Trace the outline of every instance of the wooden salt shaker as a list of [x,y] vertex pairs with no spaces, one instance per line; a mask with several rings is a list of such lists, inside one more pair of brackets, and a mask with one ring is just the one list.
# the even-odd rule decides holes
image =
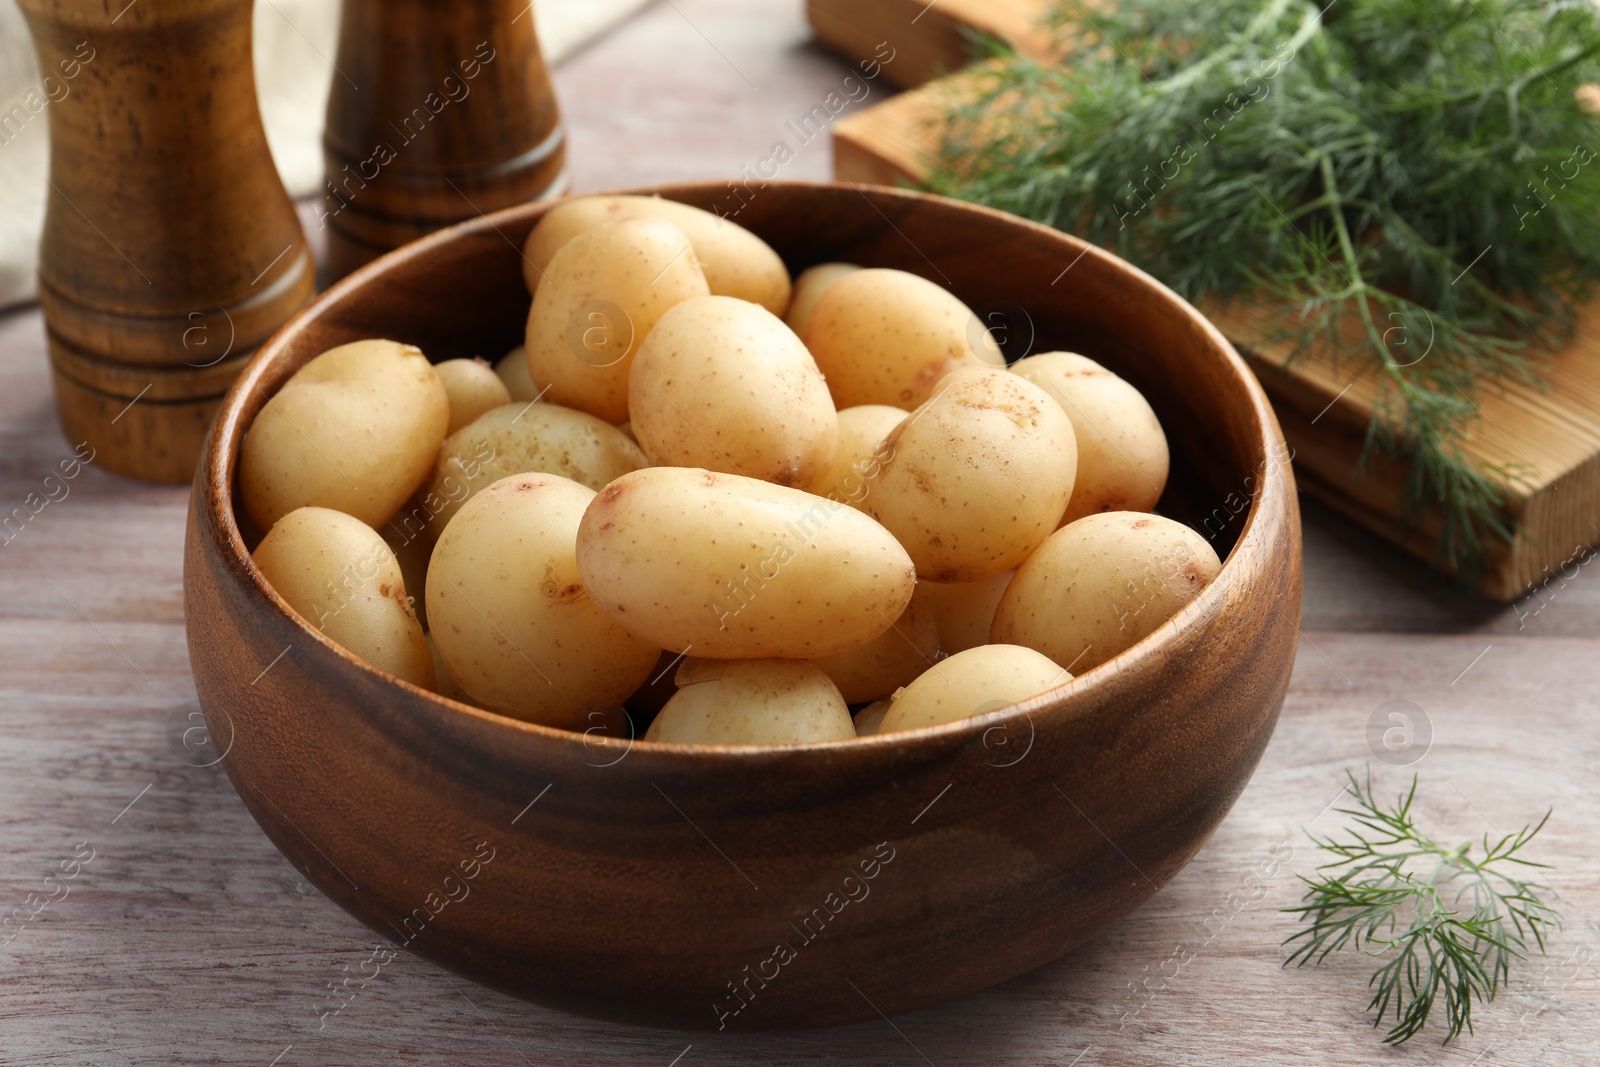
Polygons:
[[167,0],[106,5],[103,0],[18,0],[29,22],[42,73],[64,81],[69,91],[50,105],[51,179],[41,250],[39,298],[45,318],[59,416],[70,442],[92,446],[96,464],[130,477],[179,484],[191,480],[203,440],[220,399],[253,350],[313,294],[315,272],[298,220],[269,154],[257,104],[251,52],[251,0]]
[[329,229],[326,276],[336,279],[384,252],[440,228],[519,202],[562,195],[566,188],[565,141],[553,88],[536,37],[532,5],[525,0],[345,0],[324,141],[327,180],[317,219]]

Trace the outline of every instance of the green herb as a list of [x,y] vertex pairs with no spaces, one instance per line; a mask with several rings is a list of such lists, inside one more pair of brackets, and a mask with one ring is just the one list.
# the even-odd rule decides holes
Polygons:
[[1333,0],[1117,0],[1110,11],[1065,0],[1054,16],[1061,58],[1049,63],[1003,54],[977,76],[977,94],[949,114],[933,188],[1072,230],[1135,261],[1190,298],[1265,297],[1278,324],[1247,343],[1287,342],[1297,358],[1316,345],[1347,367],[1379,375],[1380,389],[1362,454],[1408,461],[1401,521],[1410,524],[1432,509],[1442,520],[1437,559],[1470,577],[1491,542],[1514,539],[1499,483],[1526,474],[1520,467],[1480,470],[1462,448],[1478,412],[1473,385],[1531,373],[1523,358],[1529,345],[1554,345],[1570,332],[1573,306],[1600,271],[1600,133],[1579,99],[1600,73],[1600,14],[1589,0]]
[[1367,1009],[1376,1011],[1375,1027],[1392,1014],[1393,1022],[1383,1041],[1398,1045],[1419,1033],[1442,995],[1447,1022],[1445,1042],[1472,1028],[1472,1004],[1489,1002],[1509,979],[1512,960],[1525,959],[1529,938],[1543,951],[1546,936],[1561,924],[1559,915],[1539,898],[1548,888],[1520,878],[1521,868],[1546,868],[1519,855],[1550,818],[1492,843],[1484,836],[1481,858],[1473,858],[1471,841],[1446,849],[1418,830],[1409,811],[1416,793],[1416,779],[1391,811],[1378,806],[1369,778],[1364,786],[1351,775],[1348,788],[1356,807],[1337,809],[1356,820],[1347,840],[1313,838],[1317,845],[1337,858],[1317,869],[1337,873],[1302,879],[1308,887],[1301,906],[1284,910],[1299,915],[1308,925],[1284,942],[1295,946],[1286,964],[1321,963],[1329,954],[1347,946],[1383,961],[1368,985],[1375,990]]

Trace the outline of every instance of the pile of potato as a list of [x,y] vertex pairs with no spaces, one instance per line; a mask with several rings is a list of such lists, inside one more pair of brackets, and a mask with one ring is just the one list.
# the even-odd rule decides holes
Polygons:
[[357,657],[416,685],[524,721],[622,736],[653,713],[646,740],[701,744],[816,743],[954,721],[1034,697],[1127,650],[1192,600],[1220,571],[1216,553],[1190,528],[1151,513],[1168,479],[1168,444],[1152,409],[1132,386],[1085,356],[1053,351],[1006,366],[991,336],[963,303],[938,285],[903,271],[824,263],[792,281],[780,257],[753,233],[707,212],[651,197],[594,197],[569,201],[546,213],[523,253],[532,300],[525,343],[493,368],[478,359],[431,364],[419,349],[384,339],[347,343],[310,360],[265,404],[243,443],[238,485],[246,518],[264,531],[253,557],[264,577],[292,608]]

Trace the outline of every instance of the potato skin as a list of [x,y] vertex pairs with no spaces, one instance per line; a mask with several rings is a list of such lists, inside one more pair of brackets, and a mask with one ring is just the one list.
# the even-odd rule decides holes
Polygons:
[[277,521],[251,557],[272,588],[304,619],[358,659],[430,691],[436,686],[432,657],[423,630],[405,588],[400,565],[381,537],[369,526],[345,513],[321,507],[302,507]]
[[892,532],[915,561],[919,577],[938,582],[978,582],[1018,566],[1057,526],[1071,492],[1076,468],[1076,446],[1072,428],[1062,409],[1038,387],[1004,371],[983,367],[952,373],[934,397],[885,438],[885,458],[861,507]]
[[854,723],[857,737],[873,736],[879,732],[883,719],[892,705],[892,701],[888,699],[882,699],[873,702],[854,715]]
[[616,221],[581,233],[556,252],[533,299],[526,328],[526,351],[531,382],[552,402],[585,411],[613,424],[628,421],[628,376],[634,357],[657,322],[672,307],[686,299],[709,295],[706,280],[687,236],[675,225],[654,219]]
[[860,512],[806,493],[753,479],[690,468],[653,467],[622,476],[600,493],[585,513],[578,537],[578,571],[597,604],[624,628],[662,647],[718,659],[774,658],[805,659],[846,651],[878,637],[903,613],[912,598],[915,580],[910,558],[888,532]]
[[420,349],[392,341],[366,340],[339,346],[317,356],[295,373],[264,406],[250,427],[241,450],[239,482],[244,508],[263,530],[299,507],[314,506],[340,510],[374,528],[383,524],[421,484],[431,468],[449,423],[449,400],[444,386]]
[[925,581],[918,583],[918,595],[926,600],[935,619],[942,649],[947,656],[988,643],[990,632],[997,607],[1015,572],[1007,571],[991,578],[969,583],[940,583]]
[[412,602],[412,608],[425,632],[428,627],[425,606],[426,575],[433,546],[433,538],[409,534],[405,528],[392,520],[377,531],[393,554],[400,568],[404,585]]
[[860,647],[809,661],[825,672],[838,688],[846,703],[854,704],[882,699],[913,681],[937,661],[940,654],[940,636],[931,606],[921,591],[931,583],[919,583],[911,603],[890,629]]
[[909,416],[905,410],[885,405],[864,405],[837,412],[838,444],[832,462],[808,488],[813,494],[858,507],[866,497],[885,455],[879,448],[891,431]]
[[431,477],[422,494],[420,509],[408,509],[406,515],[427,528],[428,537],[436,539],[469,498],[501,479],[517,473],[538,472],[558,475],[597,491],[622,474],[650,465],[644,454],[621,430],[598,418],[576,410],[542,402],[530,404],[515,402],[493,409],[447,439],[442,446]]
[[630,372],[629,403],[632,430],[644,451],[655,464],[708,469],[803,488],[831,463],[836,447],[839,424],[828,388],[808,350],[781,320],[758,305],[731,297],[711,296],[686,300],[665,313],[639,349]]
[[584,728],[588,712],[610,710],[648,679],[660,649],[628,634],[599,611],[579,579],[574,554],[578,525],[594,491],[569,480],[544,473],[523,473],[496,482],[466,504],[440,537],[429,566],[427,600],[433,639],[454,682],[482,706],[517,719],[568,729]]
[[986,364],[1004,365],[999,350],[987,330],[967,306],[940,286],[910,273],[887,269],[862,269],[838,279],[826,288],[813,309],[802,338],[826,377],[838,409],[878,403],[913,410],[929,397],[940,379],[957,368]]
[[1034,697],[1070,680],[1072,675],[1049,658],[1031,649],[1007,644],[990,644],[964,651],[946,659],[896,694],[876,733],[883,734],[952,722],[995,710]]
[[791,283],[788,272],[777,252],[751,231],[711,212],[658,197],[632,196],[592,196],[571,199],[549,210],[530,235],[524,250],[524,277],[530,292],[536,292],[549,264],[560,249],[582,233],[608,223],[628,219],[657,219],[674,224],[688,236],[713,294],[734,297],[762,305],[776,315],[784,315],[790,301]]
[[786,324],[799,336],[803,336],[812,313],[825,290],[834,282],[847,275],[863,269],[859,265],[842,262],[831,262],[816,265],[802,272],[795,281],[788,309],[784,316]]
[[810,664],[789,660],[759,659],[752,660],[712,661],[687,674],[680,671],[678,688],[644,735],[646,741],[677,744],[763,745],[807,744],[855,739],[856,732],[845,702],[826,674]]
[[540,388],[534,385],[530,376],[525,345],[519,345],[498,361],[494,366],[495,372],[507,389],[511,400],[526,403],[540,399]]
[[1011,366],[1012,372],[1039,386],[1062,405],[1073,425],[1078,448],[1078,473],[1071,499],[1063,517],[1063,525],[1090,514],[1109,511],[1147,511],[1154,508],[1165,487],[1171,463],[1168,444],[1159,420],[1144,397],[1134,386],[1087,357],[1067,352],[1050,352],[1028,357]]
[[1029,646],[1082,673],[1117,656],[1157,629],[1196,597],[1216,578],[1222,566],[1211,546],[1189,527],[1160,516],[1135,512],[1112,512],[1086,516],[1058,530],[1020,567],[1001,600],[991,631],[991,640]]
[[481,359],[453,359],[436,364],[434,368],[446,390],[450,413],[447,435],[453,434],[487,411],[511,402],[509,389],[491,366]]

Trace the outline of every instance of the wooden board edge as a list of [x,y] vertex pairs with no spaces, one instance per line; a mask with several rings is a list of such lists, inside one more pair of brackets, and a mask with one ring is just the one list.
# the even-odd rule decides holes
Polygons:
[[1052,0],[884,0],[806,0],[806,17],[819,41],[856,64],[882,58],[878,50],[885,45],[895,50],[895,59],[883,66],[884,79],[901,88],[914,88],[966,67],[975,56],[971,32],[994,36],[1026,54],[1042,56],[1050,52],[1050,34],[1040,27]]

